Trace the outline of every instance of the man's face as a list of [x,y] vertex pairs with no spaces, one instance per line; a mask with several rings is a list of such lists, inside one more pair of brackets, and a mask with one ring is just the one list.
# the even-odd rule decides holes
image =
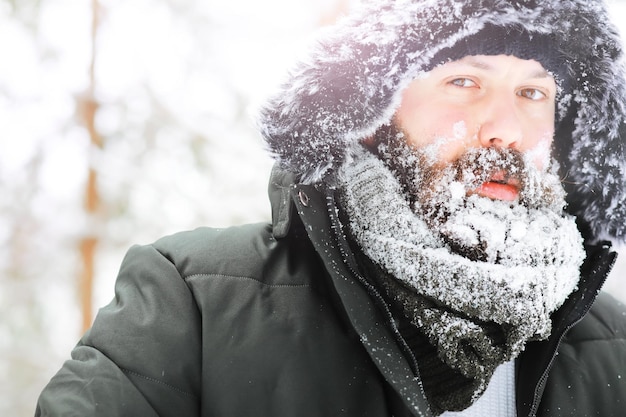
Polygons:
[[[548,164],[554,128],[556,85],[554,79],[538,62],[504,55],[494,56],[471,56],[439,66],[411,83],[405,91],[394,121],[398,129],[403,132],[409,144],[423,151],[434,165],[446,165],[455,161],[468,150],[474,148],[491,148],[512,149],[528,156],[540,171]],[[481,196],[496,200],[512,201],[519,198],[520,187],[515,178],[502,173],[495,173],[493,177],[478,186],[473,192]]]
[[556,83],[538,62],[506,56],[471,56],[439,67],[409,85],[391,125],[381,128],[374,138],[378,155],[398,177],[412,207],[424,220],[431,230],[439,235],[452,250],[471,259],[499,262],[512,247],[524,254],[526,244],[533,246],[536,242],[524,230],[530,230],[542,220],[561,216],[565,195],[558,176],[551,170],[550,150],[554,129]]

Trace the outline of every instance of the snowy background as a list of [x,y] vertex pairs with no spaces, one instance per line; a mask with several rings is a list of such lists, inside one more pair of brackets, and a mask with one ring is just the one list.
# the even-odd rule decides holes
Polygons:
[[[252,115],[256,106],[280,80],[284,71],[316,28],[331,23],[352,1],[328,0],[53,0],[0,0],[0,169],[0,361],[0,416],[32,416],[39,392],[62,363],[84,329],[82,300],[90,293],[80,284],[86,260],[93,260],[93,311],[110,301],[117,269],[126,250],[133,243],[149,243],[166,234],[203,225],[219,226],[270,219],[265,188],[271,163],[253,126]],[[626,256],[622,257],[605,288],[626,301]],[[616,20],[626,28],[626,3],[616,0],[612,2]],[[94,243],[93,259],[86,249]],[[88,205],[84,200],[88,191],[92,193]],[[97,187],[89,188],[91,177]]]

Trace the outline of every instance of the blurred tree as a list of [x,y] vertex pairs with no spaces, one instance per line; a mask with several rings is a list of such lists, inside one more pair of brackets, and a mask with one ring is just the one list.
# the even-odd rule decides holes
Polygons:
[[351,4],[351,0],[337,0],[332,6],[329,10],[321,14],[319,21],[319,26],[325,26],[330,25],[337,21],[342,16],[346,15],[350,8]]
[[37,29],[37,22],[41,4],[41,0],[2,0],[9,8],[11,15],[16,19],[27,25],[33,29]]
[[[91,0],[91,19],[92,23],[91,34],[91,56],[89,66],[89,82],[86,93],[78,97],[78,112],[82,121],[88,132],[91,146],[99,149],[103,149],[103,138],[98,131],[96,125],[96,117],[98,109],[98,103],[95,98],[96,84],[96,76],[97,38],[99,27],[100,4],[98,0]],[[79,279],[79,290],[82,320],[81,333],[86,331],[91,325],[93,313],[93,295],[95,259],[99,236],[89,232],[79,241],[79,247],[82,264],[81,273]],[[99,216],[101,201],[98,188],[98,172],[93,166],[89,166],[85,188],[84,207],[88,218],[95,219],[90,223],[93,225],[101,221]]]
[[[40,388],[42,375],[48,372],[49,355],[42,355],[42,351],[53,351],[52,342],[47,333],[47,319],[44,308],[43,294],[48,284],[40,282],[51,272],[42,266],[50,260],[50,248],[47,244],[54,246],[57,242],[50,238],[50,229],[43,224],[44,220],[35,202],[44,203],[48,201],[48,195],[43,190],[42,176],[45,170],[45,147],[22,143],[23,138],[13,136],[12,126],[17,122],[9,110],[19,106],[24,109],[33,102],[20,102],[20,92],[10,76],[12,61],[19,61],[31,52],[37,60],[45,54],[44,50],[19,49],[23,40],[35,41],[37,27],[36,23],[40,7],[40,1],[4,1],[0,5],[0,20],[5,30],[0,49],[4,57],[1,73],[9,72],[9,79],[0,76],[0,119],[3,128],[0,137],[0,245],[3,249],[0,259],[0,376],[0,415],[26,416],[34,413],[32,400]],[[7,51],[6,44],[14,44],[14,48]],[[10,26],[6,19],[11,19]]]

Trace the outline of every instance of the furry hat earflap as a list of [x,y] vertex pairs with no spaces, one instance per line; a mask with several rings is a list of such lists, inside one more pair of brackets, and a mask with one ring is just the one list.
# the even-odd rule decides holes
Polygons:
[[261,110],[259,122],[262,134],[281,165],[307,183],[332,181],[332,173],[343,164],[350,149],[391,120],[399,104],[402,91],[415,78],[443,62],[481,51],[493,54],[493,33],[518,34],[528,37],[530,49],[524,49],[518,35],[515,41],[501,43],[506,49],[497,51],[536,59],[555,75],[561,89],[558,101],[554,153],[561,166],[563,182],[567,191],[568,211],[577,216],[588,239],[592,241],[609,238],[626,243],[626,82],[621,40],[609,18],[605,4],[599,0],[367,0],[355,12],[323,32],[305,60],[295,67],[281,89]]

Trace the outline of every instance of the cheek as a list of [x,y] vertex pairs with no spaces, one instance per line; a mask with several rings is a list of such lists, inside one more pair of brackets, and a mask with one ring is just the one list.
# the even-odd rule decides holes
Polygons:
[[397,114],[401,117],[403,131],[408,136],[407,141],[415,147],[425,149],[439,160],[449,161],[454,159],[469,144],[471,137],[476,135],[469,121],[468,115],[463,111],[450,111],[450,109],[438,109],[435,104],[414,112],[411,116],[404,114]]
[[549,165],[552,154],[551,150],[554,132],[552,128],[535,131],[532,140],[527,141],[527,149],[523,150],[529,160],[540,170],[544,170]]
[[430,150],[429,153],[435,157],[437,161],[444,162],[450,162],[456,160],[469,147],[471,147],[476,137],[476,129],[471,120],[464,112],[448,112],[429,119],[429,132],[424,144],[425,148]]

